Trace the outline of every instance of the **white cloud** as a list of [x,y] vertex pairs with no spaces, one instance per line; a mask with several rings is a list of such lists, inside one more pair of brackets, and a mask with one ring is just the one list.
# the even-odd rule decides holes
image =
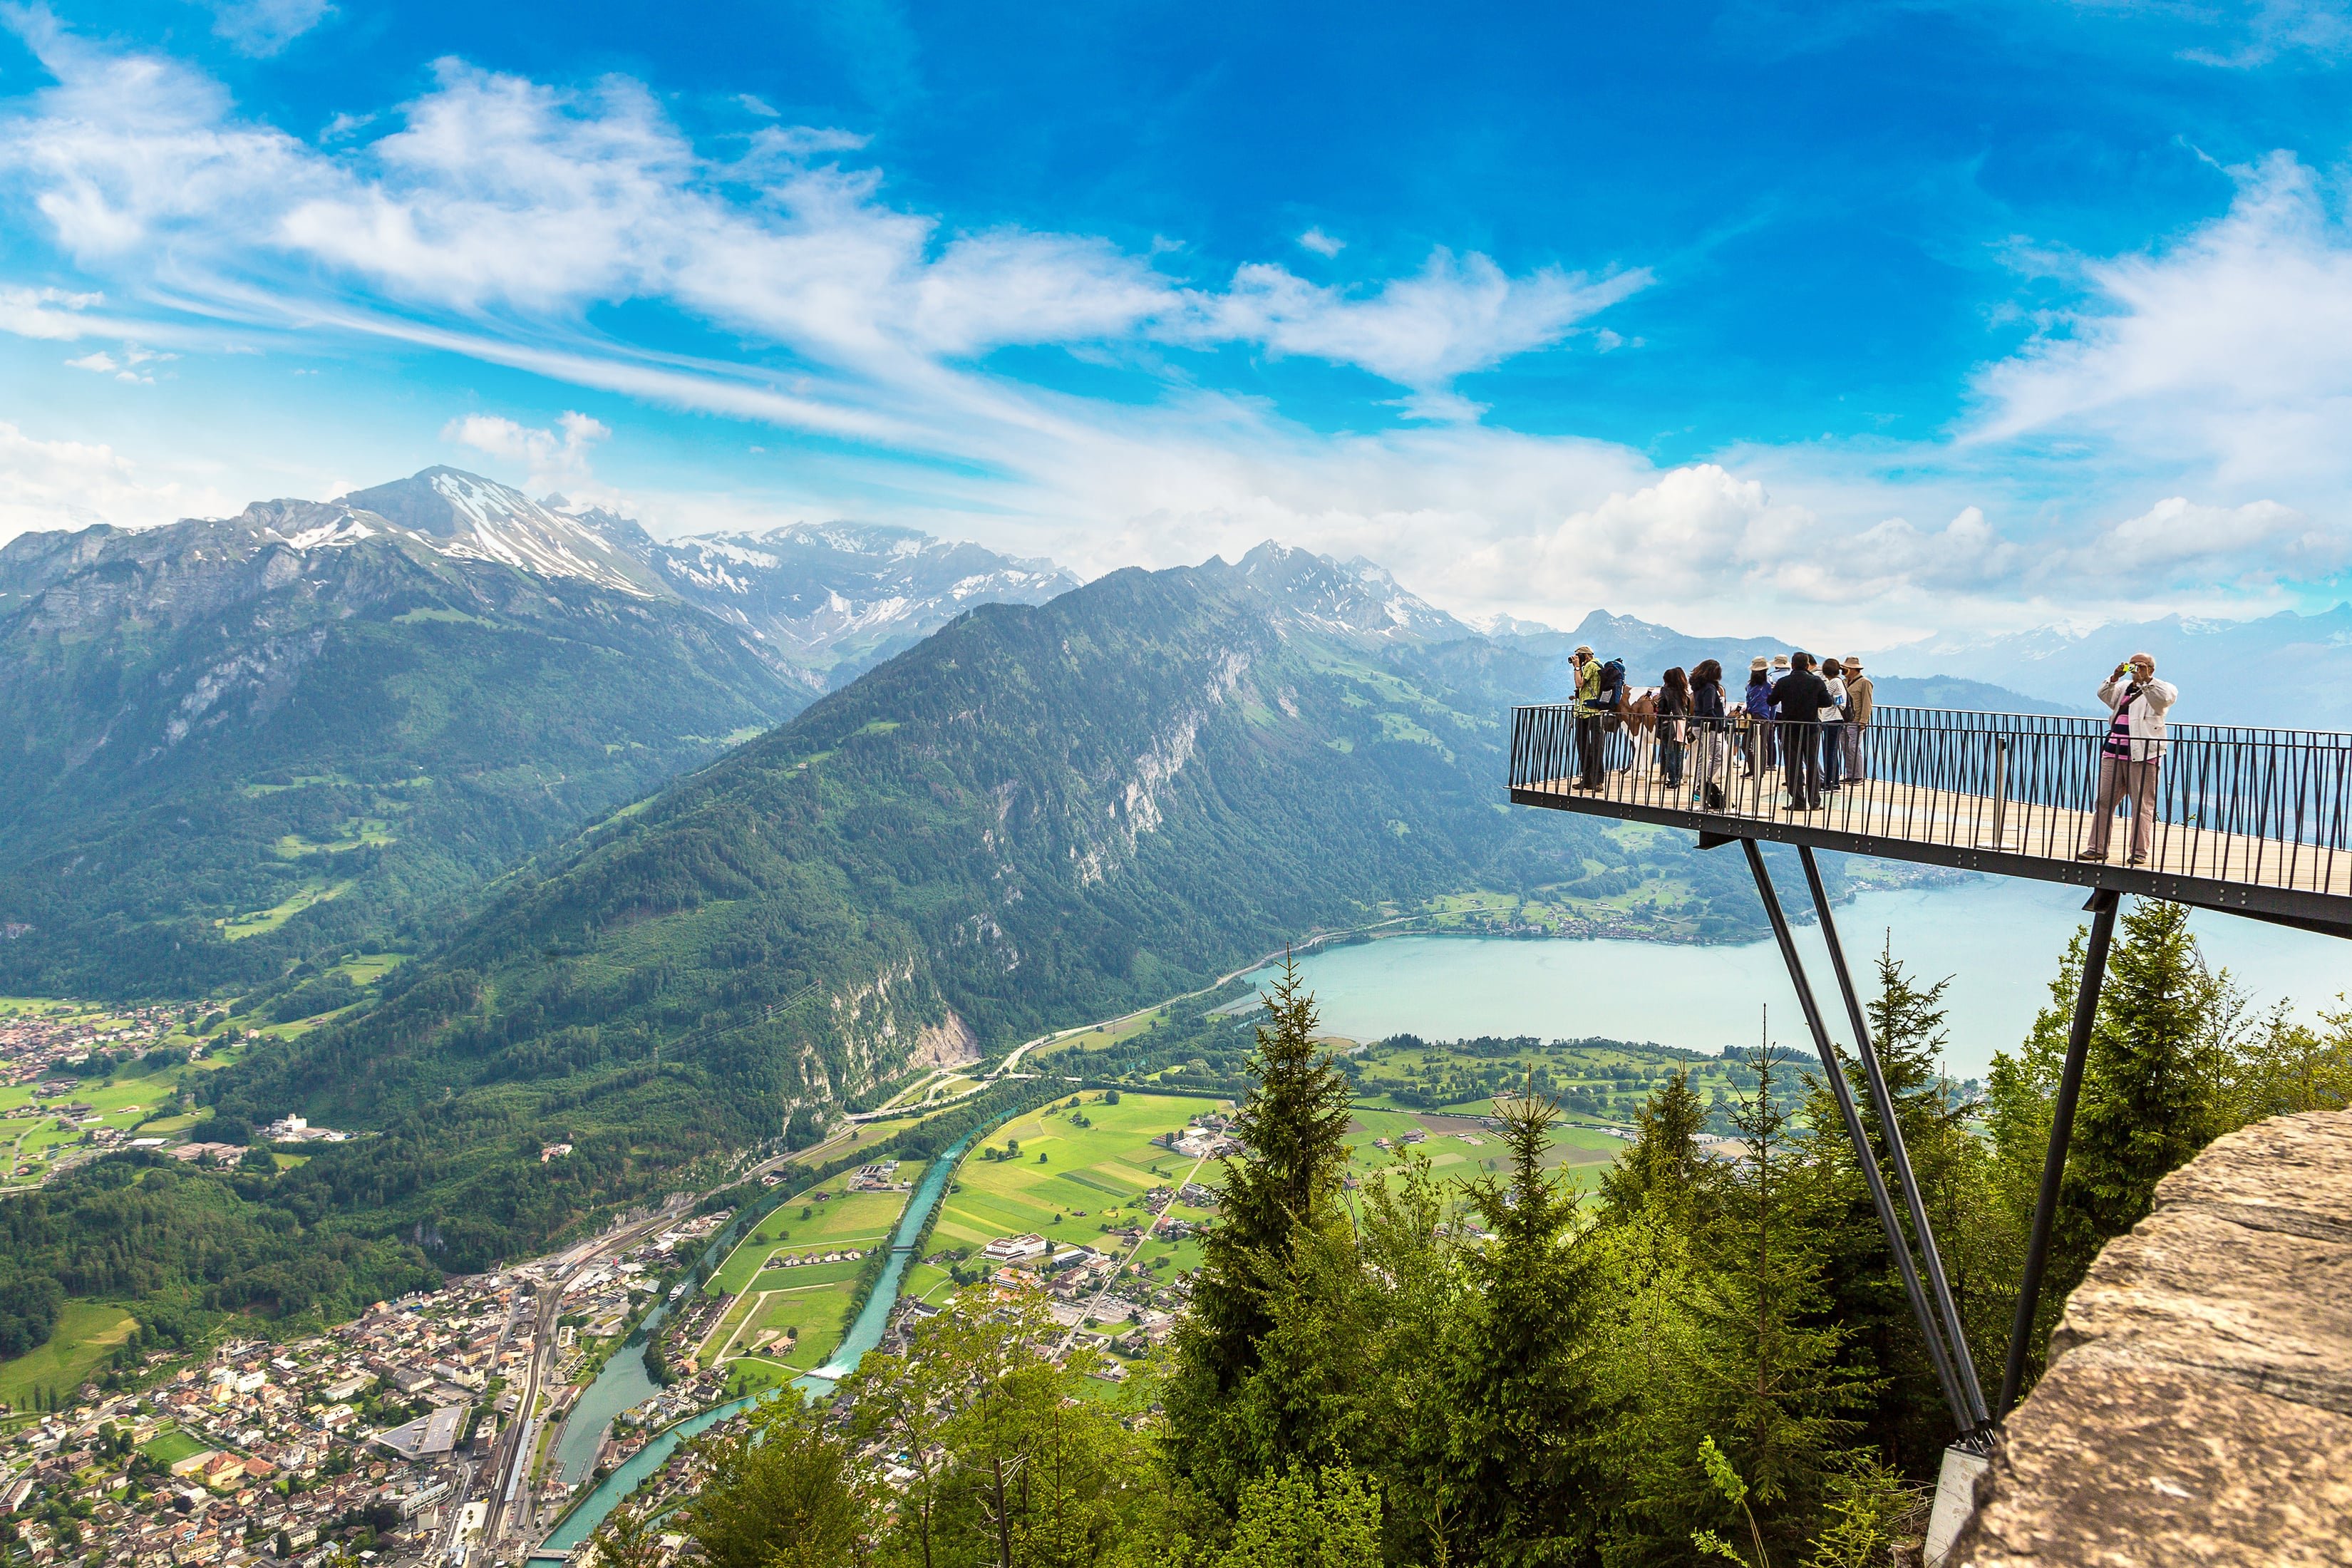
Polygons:
[[1307,250],[1328,258],[1335,258],[1344,247],[1345,242],[1328,235],[1318,227],[1311,227],[1297,237],[1297,244]]
[[1437,391],[1455,377],[1559,342],[1574,323],[1625,299],[1652,281],[1646,268],[1591,279],[1550,268],[1515,280],[1482,254],[1457,258],[1441,248],[1417,276],[1390,281],[1366,298],[1307,282],[1281,267],[1263,264],[1242,267],[1226,296],[1210,303],[1206,335],[1263,342],[1271,353],[1310,356],[1355,365],[1416,391]]
[[135,344],[124,344],[120,359],[102,350],[62,362],[68,367],[113,375],[119,381],[152,384],[155,377],[151,374],[138,368],[152,363],[175,359],[178,355],[145,350]]
[[527,464],[530,489],[542,490],[553,484],[579,488],[590,479],[589,452],[592,446],[611,437],[611,429],[594,417],[573,411],[565,411],[552,428],[526,426],[509,418],[476,413],[453,419],[443,428],[442,438],[496,458]]
[[2200,463],[2218,485],[2339,489],[2352,475],[2352,236],[2313,172],[2289,154],[2276,153],[2257,166],[2235,171],[2239,190],[2227,213],[2163,249],[2075,263],[2088,302],[2021,353],[1986,370],[1977,381],[1985,413],[1969,436],[1978,442],[2050,437],[2094,440],[2107,452],[2163,466]]
[[[1601,352],[1625,346],[1604,312],[1652,281],[1649,272],[1508,271],[1489,257],[1439,249],[1409,276],[1316,283],[1267,261],[1215,279],[1184,276],[1181,244],[1136,253],[1098,237],[1004,226],[961,231],[885,198],[880,172],[851,163],[865,139],[840,129],[762,124],[726,159],[698,149],[645,86],[621,77],[561,88],[445,60],[423,96],[378,121],[355,110],[315,145],[239,114],[216,84],[173,60],[96,50],[24,12],[14,17],[58,79],[0,121],[0,163],[116,309],[100,322],[98,294],[0,287],[0,329],[62,342],[103,337],[110,374],[131,372],[130,340],[173,343],[166,329],[388,340],[638,400],[824,435],[784,465],[789,495],[649,498],[676,526],[793,513],[880,516],[1101,568],[1238,552],[1270,534],[1341,555],[1367,553],[1452,607],[1563,617],[1597,605],[1698,626],[1791,626],[1873,647],[1964,616],[1989,626],[2098,603],[2258,596],[2344,558],[2330,488],[2352,477],[2352,245],[2316,181],[2288,158],[2247,173],[2230,213],[2160,251],[2068,264],[2091,302],[1977,384],[1982,411],[1959,442],[1898,450],[1823,446],[1733,453],[1665,470],[1624,446],[1486,428],[1459,380],[1584,332]],[[1270,404],[1189,385],[1184,352],[1238,343],[1361,368],[1420,426],[1335,437],[1290,423]],[[541,428],[485,413],[451,421],[443,437],[579,494],[606,429],[577,413]],[[1065,395],[1004,374],[988,356],[1004,346],[1059,344],[1159,382],[1151,395],[1121,401]],[[2097,492],[2076,522],[2006,477],[2019,452],[2094,449]],[[629,337],[601,307],[627,302],[676,312],[738,340],[739,356],[690,358]],[[1298,243],[1328,260],[1342,247],[1317,228]]]
[[12,423],[0,422],[0,543],[27,531],[84,528],[99,521],[132,526],[167,521],[184,515],[215,514],[234,510],[209,486],[143,480],[133,465],[107,446],[37,438]]
[[2267,500],[2231,507],[2197,503],[2179,496],[2164,499],[2141,514],[2102,529],[2089,543],[2069,555],[2068,567],[2084,573],[2109,567],[2145,581],[2170,582],[2192,572],[2210,580],[2218,575],[2251,586],[2325,575],[2352,563],[2352,531],[2324,526],[2295,510]]
[[245,54],[259,57],[277,55],[296,38],[307,33],[334,13],[335,7],[326,0],[211,0],[215,17],[214,32]]
[[1005,228],[960,235],[878,200],[879,174],[820,161],[863,147],[863,137],[833,128],[766,127],[731,163],[701,155],[642,84],[620,77],[564,89],[446,59],[396,131],[353,148],[318,149],[236,116],[216,83],[157,56],[111,55],[72,37],[43,16],[19,15],[16,23],[57,79],[8,129],[0,154],[28,179],[61,247],[92,266],[165,268],[145,283],[207,296],[225,310],[306,315],[316,267],[380,290],[383,305],[479,319],[504,310],[562,330],[596,304],[650,300],[863,377],[937,384],[937,366],[1011,344],[1124,342],[1209,345],[1236,340],[1359,365],[1416,394],[1442,395],[1452,377],[1544,345],[1648,281],[1638,270],[1592,280],[1551,268],[1513,278],[1485,256],[1434,252],[1423,271],[1360,292],[1307,285],[1277,266],[1243,267],[1224,292],[1193,287],[1100,238]]
[[81,313],[104,301],[101,292],[70,292],[54,288],[29,288],[0,284],[0,329],[22,337],[69,342],[83,335],[89,326],[89,319]]
[[2332,61],[2352,51],[2352,7],[2343,0],[2253,0],[2248,4],[2215,8],[2205,5],[2174,5],[2174,12],[2205,25],[2230,29],[2236,37],[2221,47],[2198,47],[2182,51],[2184,58],[2207,64],[2242,69],[2262,67],[2288,55],[2307,55]]

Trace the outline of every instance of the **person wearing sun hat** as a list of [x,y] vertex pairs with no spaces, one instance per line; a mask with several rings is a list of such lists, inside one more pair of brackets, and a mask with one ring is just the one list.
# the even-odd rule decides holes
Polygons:
[[1863,662],[1851,653],[1841,661],[1844,673],[1847,715],[1842,736],[1844,783],[1860,784],[1865,778],[1864,743],[1874,710],[1874,687],[1863,671]]

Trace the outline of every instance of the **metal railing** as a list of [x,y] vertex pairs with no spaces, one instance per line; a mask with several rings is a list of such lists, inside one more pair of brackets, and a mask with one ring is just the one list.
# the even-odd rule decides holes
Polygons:
[[[1567,704],[1516,710],[1509,784],[1518,791],[1690,815],[1696,826],[1710,815],[1781,821],[1854,835],[2053,859],[2074,859],[2095,845],[2107,721],[1881,706],[1867,727],[1754,721],[1738,713],[1717,727],[1685,720],[1679,746],[1672,732],[1577,717]],[[2108,821],[2107,858],[2148,871],[2299,891],[2352,895],[2352,733],[2208,725],[2173,725],[2152,777],[2138,781],[2147,793],[2145,838],[2120,815]],[[1806,770],[1789,771],[1791,751],[1822,759],[1826,730],[1837,752],[1834,768],[1820,768],[1824,792],[1790,805]]]

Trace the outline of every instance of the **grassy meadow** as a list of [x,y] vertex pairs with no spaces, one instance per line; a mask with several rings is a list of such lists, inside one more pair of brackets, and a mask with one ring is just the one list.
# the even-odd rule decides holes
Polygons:
[[[1039,1233],[1066,1246],[1103,1244],[1105,1227],[1122,1228],[1150,1218],[1138,1200],[1153,1187],[1180,1185],[1196,1163],[1149,1142],[1223,1104],[1212,1098],[1124,1092],[1118,1104],[1105,1104],[1099,1092],[1084,1095],[1074,1111],[1066,1100],[993,1130],[960,1167],[929,1247],[932,1252],[950,1247],[977,1250],[999,1237]],[[1197,1264],[1198,1243],[1149,1243],[1142,1262],[1169,1254],[1172,1268]],[[1002,1151],[1017,1141],[1018,1157],[988,1159],[988,1149]],[[1175,1217],[1200,1217],[1181,1205],[1168,1211]],[[919,1271],[916,1285],[937,1287]]]
[[0,1398],[14,1411],[29,1407],[37,1390],[47,1388],[65,1392],[78,1387],[136,1328],[134,1318],[121,1308],[107,1303],[76,1300],[67,1301],[48,1342],[0,1365]]

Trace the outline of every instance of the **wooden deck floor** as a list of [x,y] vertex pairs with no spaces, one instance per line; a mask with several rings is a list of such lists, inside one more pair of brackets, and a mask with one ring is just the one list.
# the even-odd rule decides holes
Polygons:
[[[1702,813],[1694,796],[1696,773],[1687,773],[1682,788],[1668,787],[1645,754],[1631,771],[1607,771],[1600,793],[1577,791],[1571,777],[1519,786],[1518,795],[1553,797],[1532,802],[1606,815],[1675,816],[1700,831],[1738,819],[1953,850],[1979,851],[2071,866],[2088,842],[2095,814],[1874,779],[1825,795],[1819,810],[1801,814],[1785,811],[1786,795],[1778,773],[1744,778],[1735,762],[1724,772],[1724,810]],[[2148,860],[2131,869],[2154,875],[2352,900],[2352,851],[2201,829],[2192,824],[2158,821],[2152,833]],[[2126,865],[2131,841],[2131,823],[2119,816],[2111,826],[2107,858],[2118,868]]]

